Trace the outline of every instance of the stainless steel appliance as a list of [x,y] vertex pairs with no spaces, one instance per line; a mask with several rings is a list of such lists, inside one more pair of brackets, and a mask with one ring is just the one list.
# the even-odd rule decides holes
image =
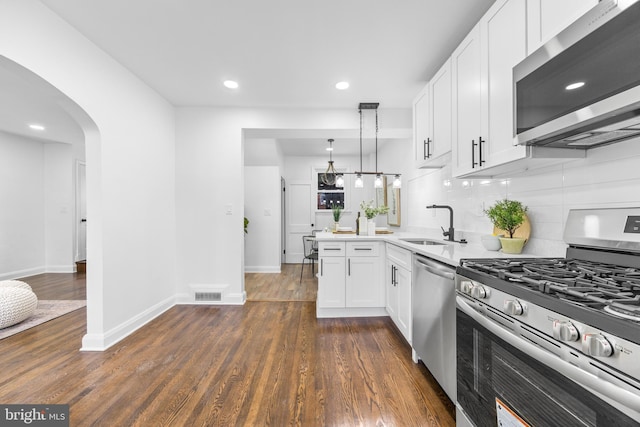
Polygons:
[[640,135],[640,3],[635,0],[603,0],[590,11],[520,63],[514,68],[515,100],[515,132],[519,144],[580,148],[584,149],[623,140]]
[[459,425],[494,426],[511,422],[515,425],[607,426],[640,425],[640,208],[573,210],[569,212],[564,235],[565,242],[569,244],[565,258],[521,258],[465,259],[457,269],[456,283],[457,323],[457,421]]
[[452,401],[456,402],[455,343],[456,339],[455,316],[455,268],[419,255],[414,255],[412,286],[412,335],[413,357],[414,361],[422,360],[425,365]]

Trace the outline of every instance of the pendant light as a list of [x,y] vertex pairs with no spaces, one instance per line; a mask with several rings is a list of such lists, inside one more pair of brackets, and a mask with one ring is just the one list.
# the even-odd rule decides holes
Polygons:
[[332,185],[336,184],[336,172],[334,167],[334,163],[332,159],[332,155],[333,149],[332,143],[334,142],[334,139],[328,139],[329,145],[327,149],[330,154],[330,158],[328,162],[328,167],[324,173],[321,177],[321,181],[326,185],[332,186]]
[[[378,109],[379,103],[359,103],[360,127],[360,167],[359,171],[356,171],[355,188],[364,188],[363,175],[375,175],[374,186],[376,188],[383,188],[384,184],[383,180],[383,176],[390,175],[394,176],[393,184],[393,188],[401,188],[401,183],[400,174],[388,174],[378,171],[378,132],[379,128],[378,123]],[[362,144],[363,122],[363,110],[375,110],[375,172],[367,172],[363,171],[362,160]]]

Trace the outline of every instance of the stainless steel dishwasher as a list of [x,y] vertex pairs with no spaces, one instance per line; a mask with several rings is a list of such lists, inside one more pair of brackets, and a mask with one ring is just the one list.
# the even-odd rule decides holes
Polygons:
[[413,357],[414,362],[422,361],[452,401],[456,403],[456,313],[455,290],[455,268],[450,266],[416,254],[413,259],[412,302],[412,335]]

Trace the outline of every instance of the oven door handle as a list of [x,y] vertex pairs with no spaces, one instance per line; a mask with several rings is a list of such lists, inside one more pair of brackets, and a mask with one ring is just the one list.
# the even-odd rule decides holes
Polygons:
[[456,296],[457,307],[486,329],[526,354],[528,354],[542,363],[561,373],[579,384],[587,387],[613,399],[615,401],[637,412],[640,412],[640,396],[617,386],[610,382],[573,365],[529,342],[524,340],[508,331],[498,324],[490,320],[470,306],[462,297]]

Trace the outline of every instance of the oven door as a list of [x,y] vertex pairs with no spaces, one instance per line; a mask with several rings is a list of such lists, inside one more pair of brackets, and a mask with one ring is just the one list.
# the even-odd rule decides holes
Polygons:
[[[602,380],[596,379],[596,386],[604,386],[606,395],[610,395],[613,389],[617,402],[621,402],[627,409],[626,414],[559,372],[564,366],[549,367],[550,359],[539,352],[544,350],[516,336],[478,312],[468,304],[465,298],[457,296],[457,425],[495,426],[638,426],[640,420],[636,405],[640,404],[640,396],[617,388]],[[560,360],[580,372],[580,369]]]

